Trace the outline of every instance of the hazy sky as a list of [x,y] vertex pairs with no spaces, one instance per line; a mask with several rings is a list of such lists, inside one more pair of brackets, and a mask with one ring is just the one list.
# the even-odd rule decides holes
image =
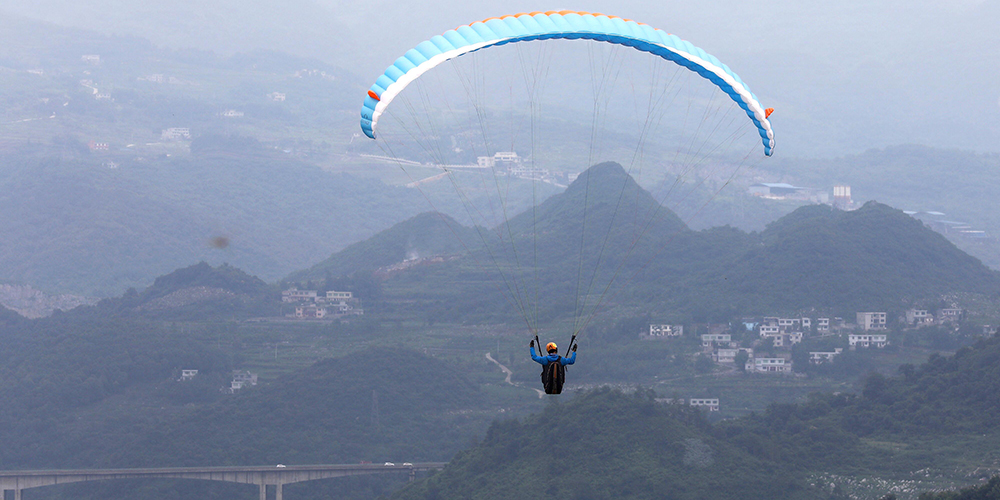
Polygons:
[[39,0],[31,2],[0,0],[0,9],[59,24],[141,36],[168,47],[192,46],[227,53],[267,48],[325,60],[372,80],[399,55],[426,38],[461,24],[504,13],[562,8],[609,13],[642,21],[678,35],[716,55],[744,78],[765,105],[775,107],[774,123],[779,139],[779,153],[808,156],[834,156],[892,144],[909,143],[1000,152],[1000,0],[954,0],[945,2],[920,0],[765,1],[715,0],[653,2],[634,0],[602,1],[588,0],[552,5],[524,1],[498,2],[447,0],[433,2],[310,0],[176,0],[168,3],[143,0]]

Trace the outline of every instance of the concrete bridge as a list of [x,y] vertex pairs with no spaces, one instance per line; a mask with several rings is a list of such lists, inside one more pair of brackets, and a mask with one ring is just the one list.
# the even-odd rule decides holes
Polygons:
[[275,500],[282,500],[282,486],[286,484],[337,477],[398,472],[408,472],[411,482],[417,472],[442,469],[445,464],[436,462],[393,465],[372,464],[259,466],[155,468],[117,469],[45,470],[0,471],[0,500],[7,500],[7,491],[13,491],[13,500],[22,500],[22,490],[37,487],[86,481],[97,481],[119,479],[197,479],[250,484],[259,486],[260,500],[267,500],[267,485],[275,485]]

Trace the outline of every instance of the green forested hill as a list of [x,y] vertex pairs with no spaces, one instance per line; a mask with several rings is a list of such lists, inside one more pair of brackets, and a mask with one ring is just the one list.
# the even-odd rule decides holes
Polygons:
[[401,491],[395,498],[408,499],[499,499],[522,498],[627,499],[683,499],[712,498],[723,499],[824,498],[820,491],[809,487],[797,473],[783,469],[774,461],[756,457],[714,434],[700,413],[687,407],[657,404],[650,395],[641,392],[630,395],[600,389],[561,404],[554,401],[546,410],[523,421],[506,421],[494,424],[481,444],[456,456],[443,472]]
[[[348,356],[322,361],[304,369],[231,394],[220,394],[219,387],[227,385],[232,363],[213,346],[182,342],[180,334],[136,323],[134,334],[107,335],[108,326],[93,325],[72,338],[53,339],[55,326],[39,326],[30,332],[36,340],[5,341],[0,352],[5,369],[0,374],[0,436],[7,444],[0,452],[0,469],[290,464],[445,461],[478,437],[500,410],[455,366],[414,351],[397,349],[367,349]],[[109,482],[38,490],[39,498],[171,498],[182,490],[208,498],[229,498],[244,490],[239,487],[177,482]],[[292,498],[327,496],[362,499],[389,493],[405,480],[405,474],[309,483],[285,492]],[[201,367],[193,381],[178,382],[176,366]],[[39,343],[60,345],[31,355],[22,352]]]
[[[823,205],[805,206],[776,221],[755,238],[755,243],[733,263],[732,271],[722,271],[732,286],[727,295],[735,300],[757,298],[759,308],[794,310],[798,308],[823,307],[846,311],[861,310],[878,310],[898,308],[902,300],[933,297],[950,291],[1000,292],[1000,280],[997,273],[986,268],[979,260],[964,253],[939,234],[923,226],[921,222],[889,206],[871,202],[857,210],[845,212]],[[756,294],[737,295],[752,289],[759,290]]]
[[[999,275],[902,211],[873,202],[848,213],[820,205],[803,207],[771,224],[765,231],[749,234],[727,227],[693,231],[632,181],[620,165],[608,163],[591,167],[566,190],[490,232],[490,245],[460,260],[403,272],[383,284],[388,300],[419,300],[422,310],[434,309],[444,317],[485,315],[515,317],[523,308],[543,320],[573,315],[575,306],[587,314],[600,299],[604,306],[641,307],[659,315],[693,319],[727,319],[740,314],[776,314],[815,307],[831,309],[848,317],[858,310],[894,309],[915,300],[931,299],[956,290],[995,295],[1000,289]],[[505,295],[506,309],[496,307]]]
[[585,393],[567,402],[553,402],[542,413],[523,420],[495,423],[481,444],[458,455],[442,473],[401,491],[395,498],[411,499],[494,498],[879,498],[891,492],[911,498],[941,481],[959,484],[995,471],[996,450],[1000,440],[998,387],[1000,383],[1000,339],[993,338],[961,350],[951,357],[933,356],[921,366],[904,365],[897,377],[869,375],[861,394],[815,394],[802,404],[773,404],[765,412],[709,425],[702,416],[686,407],[660,404],[641,391],[629,395],[605,389]]
[[463,226],[445,214],[428,212],[399,223],[363,241],[353,244],[306,270],[296,272],[287,277],[288,281],[322,280],[327,276],[339,276],[359,273],[369,273],[379,268],[397,264],[405,260],[467,253],[469,246],[479,247],[481,243],[476,229]]

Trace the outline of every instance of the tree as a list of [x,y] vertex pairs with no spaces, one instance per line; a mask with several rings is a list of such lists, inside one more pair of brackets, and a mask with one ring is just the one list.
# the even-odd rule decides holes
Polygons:
[[734,358],[736,366],[739,371],[745,371],[746,367],[745,366],[749,359],[749,355],[746,350],[740,349]]

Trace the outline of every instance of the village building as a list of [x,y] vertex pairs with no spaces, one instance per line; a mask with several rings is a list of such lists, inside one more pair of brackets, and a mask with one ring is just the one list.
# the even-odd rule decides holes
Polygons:
[[282,302],[288,303],[304,301],[315,302],[318,296],[318,292],[315,290],[299,290],[296,288],[291,288],[282,292]]
[[946,308],[938,311],[938,316],[941,322],[952,321],[956,321],[960,320],[962,316],[963,310],[958,308]]
[[830,329],[830,318],[817,318],[817,322],[816,329],[817,332],[828,332]]
[[185,381],[193,379],[198,373],[198,369],[182,369],[181,374],[180,381]]
[[882,330],[886,329],[886,312],[857,312],[857,323],[858,327],[865,331],[876,330]]
[[747,352],[749,358],[753,358],[753,350],[750,348],[718,348],[713,354],[713,360],[717,363],[735,363],[735,358],[741,350]]
[[862,347],[873,347],[881,348],[889,344],[886,334],[849,334],[849,345],[851,348]]
[[834,357],[841,353],[844,350],[841,348],[835,348],[834,351],[813,351],[809,352],[810,363],[815,364],[820,364],[832,361]]
[[714,343],[731,343],[731,334],[701,334],[702,347],[710,347]]
[[690,406],[704,407],[711,411],[719,411],[719,398],[690,398],[688,401]]
[[933,323],[934,317],[926,310],[910,309],[905,312],[905,320],[908,325],[924,325]]
[[776,325],[771,325],[761,324],[759,331],[761,337],[766,337],[779,334],[780,332],[780,327]]
[[232,382],[231,380],[230,392],[235,392],[243,388],[257,385],[258,375],[247,371],[234,371]]
[[755,358],[748,361],[745,367],[747,371],[767,373],[791,373],[791,362],[783,358]]
[[299,305],[295,307],[294,317],[301,319],[321,319],[327,316],[327,308],[311,304]]
[[654,337],[677,337],[683,335],[683,325],[655,324],[649,324],[649,336]]

